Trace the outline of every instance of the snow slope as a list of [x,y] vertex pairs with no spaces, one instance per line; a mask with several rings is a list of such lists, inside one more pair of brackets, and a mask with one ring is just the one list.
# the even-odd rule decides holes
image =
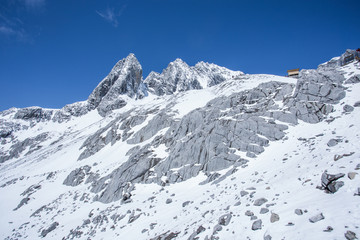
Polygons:
[[[332,110],[323,114],[319,122],[311,123],[296,112],[296,123],[290,118],[275,117],[278,111],[290,114],[291,106],[288,100],[301,95],[299,79],[268,75],[242,75],[235,79],[230,78],[214,86],[158,96],[151,93],[139,101],[127,96],[121,96],[127,103],[123,108],[115,109],[103,118],[96,109],[62,122],[44,120],[38,121],[15,119],[16,108],[2,114],[0,123],[9,125],[13,130],[10,136],[1,138],[1,152],[7,153],[21,142],[25,149],[16,156],[0,164],[0,238],[8,239],[188,239],[351,239],[351,233],[360,236],[360,193],[360,154],[358,150],[360,123],[359,81],[355,79],[360,73],[359,63],[354,62],[342,67],[338,66],[333,70],[344,78],[343,83],[330,82],[345,91],[345,97],[330,103]],[[205,169],[211,163],[185,162],[177,167],[163,167],[179,145],[185,155],[188,143],[206,133],[208,123],[198,124],[198,119],[191,117],[199,114],[203,116],[216,115],[213,121],[224,124],[248,122],[256,117],[258,126],[280,126],[284,135],[273,139],[265,132],[258,131],[255,135],[249,135],[251,139],[258,137],[266,142],[261,152],[250,152],[254,143],[247,145],[247,152],[242,148],[230,147],[224,158],[236,155],[240,160]],[[144,167],[139,163],[144,160],[159,162],[149,167],[139,180],[125,178],[127,171],[121,172],[122,167],[132,161],[138,163],[137,169]],[[345,173],[338,181],[345,183],[334,193],[327,193],[321,186],[323,172],[331,174]],[[251,96],[242,104],[232,107],[225,104],[228,99],[244,96]],[[266,102],[258,93],[267,89],[268,82],[275,83],[276,93],[266,94]],[[190,127],[178,140],[172,131],[182,131],[185,125]],[[265,103],[264,114],[256,115],[246,119],[247,114],[256,114]],[[108,193],[120,197],[102,201]],[[186,180],[172,179],[177,173]],[[84,152],[88,153],[83,159],[78,158]],[[124,178],[126,182],[117,182],[117,178]],[[194,171],[201,166],[206,166],[200,171]],[[309,98],[308,103],[316,102]],[[169,143],[171,137],[175,143]],[[188,179],[189,172],[194,172]],[[187,169],[183,174],[181,169]]]

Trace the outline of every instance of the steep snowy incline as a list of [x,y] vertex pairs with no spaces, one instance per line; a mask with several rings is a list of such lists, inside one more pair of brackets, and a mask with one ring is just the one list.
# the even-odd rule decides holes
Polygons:
[[[142,86],[140,65],[133,54],[120,61],[91,94],[88,101],[73,104],[66,110],[46,109],[35,107],[24,109],[10,109],[0,113],[0,210],[0,236],[4,239],[88,239],[327,239],[353,239],[359,236],[360,210],[360,167],[358,147],[360,125],[358,121],[360,114],[360,67],[357,61],[342,66],[344,58],[354,51],[348,50],[345,54],[319,66],[318,70],[302,70],[298,79],[263,74],[251,75],[231,71],[215,65],[201,62],[192,67],[178,59],[160,74],[151,73],[153,79],[157,78],[152,88],[147,79]],[[125,105],[111,105],[124,99]],[[146,83],[150,94],[145,97]],[[65,114],[58,118],[60,110]]]

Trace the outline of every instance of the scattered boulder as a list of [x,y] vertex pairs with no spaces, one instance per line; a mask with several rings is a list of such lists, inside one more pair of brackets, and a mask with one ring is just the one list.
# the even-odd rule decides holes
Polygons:
[[272,240],[272,237],[269,235],[265,235],[263,239],[266,240]]
[[186,201],[182,203],[182,207],[184,207],[190,204],[190,201]]
[[309,217],[309,221],[312,223],[315,223],[321,220],[325,219],[325,218],[321,212],[320,214],[318,214],[310,218]]
[[227,226],[229,223],[232,217],[231,213],[227,213],[229,214],[226,214],[220,217],[218,221],[219,224],[223,226]]
[[237,201],[234,205],[234,206],[238,206],[241,205],[241,201]]
[[355,167],[355,170],[360,170],[360,164],[356,164],[358,165]]
[[213,233],[215,234],[217,232],[221,231],[223,229],[221,225],[217,224],[214,226]]
[[354,107],[360,107],[360,101],[358,101],[354,103]]
[[253,216],[254,214],[252,211],[248,210],[245,212],[246,217],[247,216]]
[[56,174],[56,172],[50,172],[46,178],[46,180],[50,180],[50,179],[54,178],[54,177]]
[[41,237],[46,237],[47,234],[55,229],[59,224],[58,222],[55,222],[51,224],[50,227],[49,227],[46,229],[42,230],[41,235]]
[[266,198],[260,198],[256,200],[255,199],[254,206],[260,206],[268,201]]
[[279,221],[279,219],[280,219],[278,214],[274,213],[271,213],[270,222],[273,223],[277,221]]
[[295,214],[299,215],[303,215],[303,211],[300,209],[295,209]]
[[158,223],[151,223],[150,225],[150,229],[153,230],[157,224]]
[[355,172],[349,172],[348,174],[348,178],[352,180],[354,179],[357,173]]
[[332,147],[338,144],[341,140],[339,139],[330,139],[327,144],[328,147]]
[[176,237],[181,233],[179,232],[172,232],[168,231],[162,234],[160,234],[160,235],[150,239],[151,240],[167,240],[176,239]]
[[348,240],[352,240],[357,239],[356,234],[355,233],[351,231],[348,231],[344,234],[346,239]]
[[243,191],[240,192],[240,196],[242,197],[250,193],[248,193],[248,192],[243,190]]
[[354,111],[354,107],[351,106],[347,104],[343,107],[344,112],[348,113]]
[[327,174],[326,170],[322,175],[321,179],[322,189],[325,189],[326,192],[334,193],[339,190],[338,189],[344,185],[344,182],[340,181],[338,182],[335,180],[337,180],[345,176],[345,174],[341,173],[333,175],[334,174]]
[[172,203],[172,199],[170,198],[169,197],[166,201],[166,204],[168,204]]
[[253,231],[260,230],[262,227],[262,221],[263,220],[259,219],[255,221],[254,221],[252,225],[252,229]]
[[131,223],[138,219],[141,215],[143,213],[140,213],[136,215],[135,214],[134,210],[129,217],[128,222],[129,223]]
[[324,230],[322,231],[326,232],[330,232],[333,231],[333,228],[330,226],[326,226],[328,227]]
[[360,186],[357,190],[357,193],[354,194],[354,196],[360,196]]
[[264,214],[270,211],[269,210],[268,208],[261,208],[260,213],[260,214]]

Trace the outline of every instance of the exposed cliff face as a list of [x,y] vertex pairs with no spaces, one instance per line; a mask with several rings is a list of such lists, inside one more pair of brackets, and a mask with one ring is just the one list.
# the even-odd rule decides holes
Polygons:
[[108,76],[103,79],[90,95],[88,99],[89,107],[90,110],[97,108],[100,115],[105,116],[109,112],[114,109],[118,109],[126,105],[126,101],[122,97],[123,94],[131,98],[142,98],[147,94],[146,90],[143,85],[142,78],[142,68],[140,64],[136,58],[134,54],[130,54],[129,56],[121,60],[116,64],[108,75]]
[[[2,210],[0,236],[6,239],[45,237],[51,239],[97,238],[158,239],[166,238],[193,239],[232,239],[245,234],[249,239],[292,238],[313,239],[339,238],[355,233],[358,228],[356,212],[360,211],[356,198],[358,194],[358,147],[360,126],[359,117],[360,68],[356,62],[343,66],[343,61],[350,51],[319,66],[317,70],[302,70],[298,79],[269,75],[248,75],[204,62],[189,66],[178,58],[160,73],[152,72],[143,82],[141,66],[133,54],[118,62],[85,101],[67,105],[61,109],[46,109],[39,107],[19,109],[13,108],[0,113],[0,188],[3,197],[0,201]],[[289,227],[297,227],[297,231],[288,231]],[[313,235],[308,235],[309,227]]]

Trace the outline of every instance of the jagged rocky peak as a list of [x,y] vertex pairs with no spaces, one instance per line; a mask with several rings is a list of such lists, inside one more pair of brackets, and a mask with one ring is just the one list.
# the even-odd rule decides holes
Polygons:
[[193,69],[181,59],[178,58],[174,61],[169,63],[166,69],[163,70],[161,74],[153,72],[151,72],[144,82],[145,82],[148,88],[149,92],[160,96],[166,94],[168,95],[177,92],[185,91],[195,89],[202,89],[199,83],[194,76]]
[[245,73],[238,71],[232,71],[226,68],[217,65],[212,63],[200,62],[194,66],[190,66],[185,62],[178,58],[174,61],[169,63],[166,69],[163,70],[161,74],[153,72],[151,72],[144,82],[146,83],[149,91],[150,92],[157,95],[172,94],[176,92],[180,92],[185,91],[196,89],[201,89],[213,86],[218,84],[228,79],[234,78],[240,75],[242,75]]
[[357,53],[356,50],[348,49],[341,55],[342,56],[332,58],[332,59],[324,63],[319,65],[317,70],[320,71],[328,71],[333,70],[338,67],[342,66],[351,61],[354,60],[355,57]]
[[112,111],[110,110],[118,109],[126,105],[126,101],[120,96],[122,95],[127,96],[131,98],[140,98],[144,97],[147,93],[146,88],[142,81],[142,68],[140,64],[134,54],[129,54],[127,57],[117,62],[111,71],[99,84],[93,91],[90,95],[88,99],[89,107],[90,110],[97,108],[100,115],[105,116],[107,112]]
[[185,91],[195,89],[201,89],[201,87],[195,76],[192,68],[182,60],[178,58],[174,61],[169,63],[168,68],[164,69],[161,75],[163,75],[164,81],[164,82],[167,86],[167,90],[171,93]]
[[233,71],[228,69],[224,67],[219,66],[215,64],[201,61],[202,62],[197,63],[194,68],[200,77],[200,78],[197,79],[202,79],[204,80],[199,82],[205,87],[210,87],[218,84],[228,79],[233,79],[237,78],[242,75],[244,75],[244,73],[240,71]]

